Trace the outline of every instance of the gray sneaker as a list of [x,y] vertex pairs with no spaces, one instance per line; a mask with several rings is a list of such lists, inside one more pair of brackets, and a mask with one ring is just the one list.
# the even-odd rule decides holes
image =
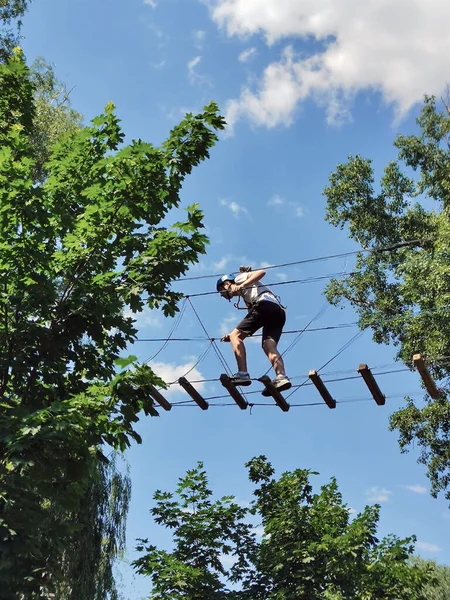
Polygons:
[[232,383],[237,386],[247,386],[251,385],[252,381],[250,377],[249,373],[239,374],[241,373],[236,373],[229,378]]
[[[274,386],[279,392],[285,391],[291,388],[293,386],[287,376],[283,375],[282,376],[278,376],[271,382]],[[263,396],[268,397],[271,395],[268,389],[266,388],[265,387],[262,393]]]

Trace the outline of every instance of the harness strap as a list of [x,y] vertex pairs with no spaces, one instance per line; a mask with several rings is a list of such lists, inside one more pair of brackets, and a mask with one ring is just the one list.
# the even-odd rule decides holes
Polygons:
[[286,311],[287,307],[283,305],[282,305],[280,297],[275,295],[271,290],[265,290],[259,294],[258,295],[254,301],[248,304],[246,302],[246,308],[238,306],[241,298],[245,301],[245,299],[241,296],[239,296],[238,302],[234,303],[235,308],[239,310],[250,310],[254,308],[258,303],[258,299],[265,294],[269,294],[273,296],[277,301],[281,308],[285,309]]

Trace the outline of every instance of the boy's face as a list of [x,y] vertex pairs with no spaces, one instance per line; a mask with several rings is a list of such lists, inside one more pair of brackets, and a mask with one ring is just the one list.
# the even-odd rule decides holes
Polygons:
[[219,291],[219,292],[223,298],[228,299],[230,298],[230,296],[227,290],[231,287],[232,283],[231,281],[226,281],[220,286]]

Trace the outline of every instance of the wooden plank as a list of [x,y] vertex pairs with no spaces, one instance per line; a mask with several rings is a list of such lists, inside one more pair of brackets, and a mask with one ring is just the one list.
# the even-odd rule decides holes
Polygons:
[[177,380],[180,385],[191,397],[198,405],[202,410],[206,410],[209,408],[209,404],[187,380],[185,377],[181,377]]
[[357,370],[364,380],[372,395],[376,403],[380,406],[384,405],[386,400],[385,396],[381,391],[369,367],[365,364],[360,364]]
[[248,405],[247,401],[244,398],[240,392],[239,392],[234,384],[226,374],[220,374],[220,381],[224,387],[225,387],[232,398],[241,409],[243,410],[247,409]]
[[151,397],[166,411],[170,411],[172,407],[171,403],[167,401],[164,397],[153,385],[149,385],[150,393]]
[[420,353],[413,355],[413,361],[414,365],[417,369],[431,398],[437,399],[441,396],[440,392],[430,374],[422,356]]
[[263,383],[268,391],[275,401],[276,403],[283,412],[288,412],[290,407],[279,391],[274,387],[270,378],[266,375],[258,379]]
[[310,370],[308,376],[330,409],[336,408],[336,401],[332,397],[322,380],[318,373],[314,370]]

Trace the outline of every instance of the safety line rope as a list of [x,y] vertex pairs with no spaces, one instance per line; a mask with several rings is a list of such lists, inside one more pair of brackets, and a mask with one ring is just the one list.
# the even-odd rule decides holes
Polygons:
[[[434,241],[436,238],[421,239],[403,241],[392,245],[378,248],[361,249],[337,254],[318,257],[283,263],[276,265],[271,265],[263,268],[266,270],[285,267],[324,261],[337,258],[342,258],[352,256],[361,253],[372,253],[392,251],[406,246],[422,244],[426,242]],[[223,273],[217,274],[210,274],[198,276],[193,276],[181,278],[176,281],[189,281],[220,277]]]

